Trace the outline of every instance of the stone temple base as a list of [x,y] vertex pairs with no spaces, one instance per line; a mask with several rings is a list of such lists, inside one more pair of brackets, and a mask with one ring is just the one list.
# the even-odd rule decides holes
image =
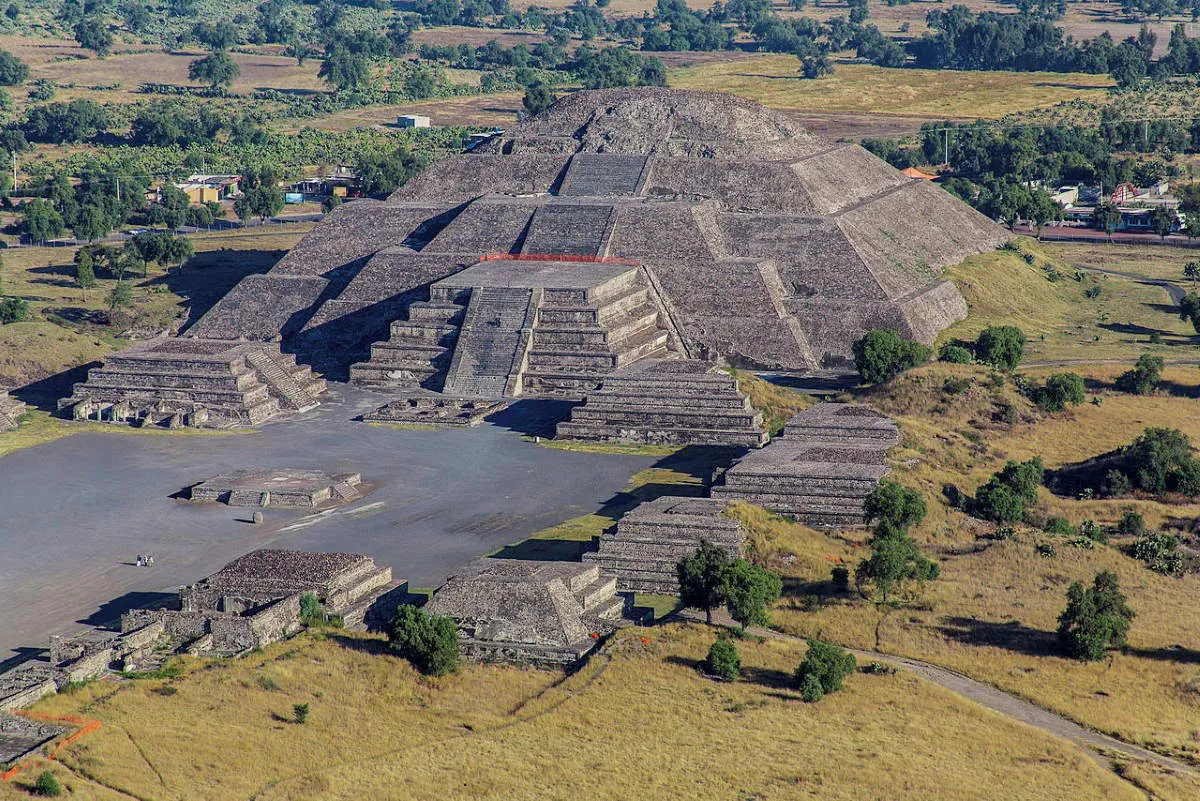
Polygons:
[[408,425],[454,428],[473,427],[480,425],[486,417],[502,410],[508,405],[509,401],[495,401],[476,399],[464,399],[431,395],[413,397],[392,401],[376,410],[362,416],[365,422],[381,422]]
[[361,498],[361,494],[357,488],[361,483],[361,476],[356,473],[335,474],[312,470],[275,469],[271,470],[241,470],[212,478],[191,487],[188,491],[188,500],[200,503],[222,503],[233,506],[312,508],[330,503],[343,503]]
[[25,413],[27,405],[0,390],[0,433],[15,429],[21,416]]

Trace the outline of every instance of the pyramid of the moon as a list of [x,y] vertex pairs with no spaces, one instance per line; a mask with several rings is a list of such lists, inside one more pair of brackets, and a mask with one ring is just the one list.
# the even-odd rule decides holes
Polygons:
[[965,302],[941,269],[1003,243],[1005,231],[935,185],[908,178],[857,145],[829,141],[808,132],[784,116],[732,95],[643,88],[576,92],[471,151],[433,164],[384,201],[355,201],[336,208],[268,273],[247,277],[182,335],[190,338],[281,342],[283,351],[327,377],[382,387],[422,387],[462,396],[584,394],[604,375],[646,357],[723,358],[745,367],[800,370],[845,364],[854,341],[871,328],[891,328],[925,342],[966,313]]

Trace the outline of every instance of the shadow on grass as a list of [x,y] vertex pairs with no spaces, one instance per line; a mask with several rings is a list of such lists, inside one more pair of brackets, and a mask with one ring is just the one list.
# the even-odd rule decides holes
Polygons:
[[101,362],[92,362],[61,372],[9,392],[14,397],[36,409],[53,413],[57,412],[57,400],[72,395],[73,384],[85,381],[89,370],[101,366]]
[[1174,662],[1184,664],[1200,664],[1200,650],[1191,649],[1178,645],[1173,645],[1159,648],[1145,648],[1127,647],[1123,649],[1124,653],[1138,657],[1158,661]]
[[382,640],[351,637],[340,634],[329,635],[330,640],[345,648],[376,656],[385,655],[394,655],[387,642]]
[[781,670],[757,667],[742,667],[742,677],[745,681],[776,690],[794,690],[794,679],[792,674]]
[[147,286],[164,285],[173,293],[182,297],[187,308],[188,316],[183,328],[189,327],[231,290],[241,279],[249,275],[265,273],[286,254],[285,250],[260,250],[220,249],[196,254],[181,267],[170,270],[167,274],[156,277],[147,282]]
[[548,561],[581,561],[583,553],[593,550],[593,542],[582,540],[550,539],[529,539],[512,545],[509,545],[490,555],[491,558]]
[[937,629],[949,639],[965,644],[997,647],[1014,652],[1035,656],[1060,656],[1061,652],[1056,634],[1026,626],[1017,621],[997,623],[956,616],[943,618],[943,625]]

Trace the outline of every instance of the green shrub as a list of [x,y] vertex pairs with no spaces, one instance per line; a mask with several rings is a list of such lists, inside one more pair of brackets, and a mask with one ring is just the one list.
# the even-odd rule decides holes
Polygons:
[[865,381],[872,383],[879,383],[889,379],[928,360],[932,350],[927,346],[917,342],[905,339],[893,330],[871,330],[852,345],[856,369]]
[[293,705],[293,721],[298,724],[303,724],[307,721],[310,710],[309,704],[305,703],[298,703]]
[[976,341],[975,353],[978,360],[1002,370],[1011,371],[1019,364],[1023,356],[1026,339],[1024,334],[1020,329],[1013,326],[995,326],[984,329]]
[[1183,432],[1174,429],[1160,428],[1147,428],[1135,441],[1121,451],[1122,464],[1121,470],[1129,479],[1134,488],[1156,493],[1175,491],[1196,494],[1200,489],[1200,470],[1191,454],[1190,440]]
[[1104,544],[1108,543],[1108,536],[1104,529],[1093,520],[1087,519],[1079,527],[1079,532],[1081,536],[1092,542]]
[[981,518],[1001,523],[1021,522],[1025,513],[1025,505],[1021,498],[1009,487],[993,478],[979,488],[976,493],[974,507],[976,514]]
[[815,703],[820,701],[825,695],[820,679],[813,675],[807,675],[799,685],[802,699],[808,703]]
[[855,671],[856,665],[854,656],[845,649],[830,643],[810,638],[806,656],[795,672],[795,681],[806,701],[810,701],[809,695],[815,694],[814,682],[820,691],[812,701],[818,700],[824,695],[839,691],[843,687],[845,678]]
[[922,494],[889,479],[882,479],[863,501],[864,521],[869,524],[877,522],[885,522],[898,529],[905,530],[922,522],[927,512],[925,500]]
[[1078,582],[1071,584],[1067,594],[1068,604],[1059,619],[1058,636],[1068,655],[1081,661],[1099,661],[1108,649],[1124,647],[1129,626],[1135,614],[1129,607],[1120,589],[1116,575],[1107,570],[1095,575],[1091,588]]
[[0,297],[0,325],[21,322],[27,318],[29,311],[29,307],[27,302],[21,298],[9,297]]
[[1085,386],[1083,378],[1077,374],[1068,372],[1055,374],[1049,377],[1044,385],[1034,388],[1031,397],[1034,402],[1042,409],[1049,412],[1059,412],[1070,406],[1077,406],[1083,404],[1085,397]]
[[1121,470],[1113,469],[1107,471],[1100,487],[1100,493],[1102,497],[1113,498],[1127,495],[1133,491],[1132,480]]
[[426,675],[443,676],[457,669],[459,662],[458,632],[455,622],[452,617],[430,615],[420,608],[412,605],[403,605],[398,607],[391,622],[388,634],[391,647],[402,657],[410,661],[417,670]]
[[969,364],[974,362],[974,357],[970,350],[960,345],[952,344],[944,345],[939,354],[939,359],[944,362],[950,363]]
[[1130,537],[1144,537],[1148,531],[1143,516],[1135,510],[1127,510],[1124,513],[1120,522],[1118,523],[1117,530],[1120,535]]
[[1146,395],[1153,391],[1158,385],[1164,365],[1163,357],[1149,354],[1143,354],[1132,369],[1121,374],[1116,380],[1116,388],[1120,391],[1137,395]]
[[1047,522],[1044,528],[1045,532],[1061,536],[1072,536],[1077,533],[1077,529],[1066,519],[1062,517],[1051,517]]
[[1178,575],[1183,572],[1185,563],[1182,555],[1179,550],[1180,541],[1177,537],[1168,534],[1158,533],[1141,536],[1135,543],[1130,550],[1132,556],[1144,562],[1150,569],[1165,575]]
[[831,580],[832,588],[835,593],[843,595],[849,593],[849,570],[844,566],[834,566],[831,570]]
[[1049,543],[1039,543],[1035,548],[1035,552],[1039,555],[1048,558],[1052,558],[1057,556],[1057,551],[1053,544]]
[[709,650],[705,663],[705,668],[708,673],[727,682],[735,681],[740,676],[741,661],[735,643],[722,632],[717,638]]
[[63,788],[53,773],[47,770],[42,772],[38,777],[34,785],[33,790],[36,795],[48,797],[57,797],[63,795]]

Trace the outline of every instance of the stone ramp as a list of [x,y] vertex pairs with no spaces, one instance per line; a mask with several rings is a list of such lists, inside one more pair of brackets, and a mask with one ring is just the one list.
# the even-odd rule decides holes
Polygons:
[[615,207],[609,205],[563,204],[556,203],[540,206],[533,215],[521,249],[524,254],[544,254],[598,256],[605,255],[616,217]]
[[579,153],[573,156],[557,193],[562,196],[587,197],[635,196],[641,187],[643,175],[647,172],[649,157],[644,155],[634,155]]
[[512,383],[518,382],[530,339],[540,293],[532,289],[488,286],[473,288],[444,386],[445,393],[466,397],[500,397],[512,393]]
[[712,497],[728,501],[735,500],[757,505],[794,518],[807,525],[827,527],[851,527],[863,525],[862,502],[889,471],[884,459],[888,449],[898,443],[899,435],[894,422],[868,407],[857,404],[823,403],[799,413],[786,423],[784,436],[761,450],[749,454],[718,476],[710,491]]
[[676,566],[680,560],[696,551],[703,539],[726,550],[734,557],[742,556],[744,535],[738,522],[723,515],[727,503],[719,499],[664,497],[641,504],[622,518],[613,530],[598,539],[599,551],[584,553],[583,561],[597,565],[605,572],[616,576],[617,590],[671,595],[679,593]]
[[653,444],[693,444],[759,447],[766,444],[768,437],[763,427],[762,414],[754,409],[732,375],[707,362],[647,359],[608,375],[598,390],[588,393],[584,405],[573,408],[570,420],[558,424],[557,438],[609,441],[623,441]]

